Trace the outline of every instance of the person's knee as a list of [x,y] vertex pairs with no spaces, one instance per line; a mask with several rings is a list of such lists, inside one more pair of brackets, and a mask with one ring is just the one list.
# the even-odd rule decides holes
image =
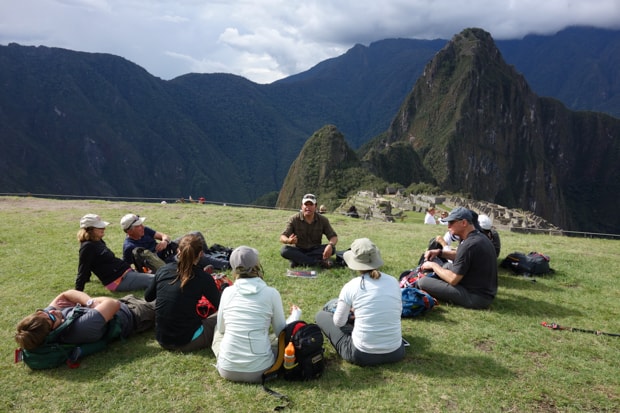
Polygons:
[[420,277],[416,282],[417,288],[427,290],[430,286],[428,282],[427,283],[428,277]]
[[294,255],[296,247],[288,245],[285,245],[281,248],[280,253],[283,258],[289,259],[293,259],[292,258]]

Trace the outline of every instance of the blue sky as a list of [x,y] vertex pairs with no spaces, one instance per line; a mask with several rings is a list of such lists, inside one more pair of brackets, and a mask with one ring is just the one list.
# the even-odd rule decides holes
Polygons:
[[528,34],[552,34],[568,26],[583,25],[603,28],[620,29],[620,0],[384,0],[380,1],[354,0],[133,0],[0,0],[0,45],[14,44],[57,47],[79,51],[109,53],[123,57],[139,65],[155,76],[168,80],[187,73],[209,73],[220,72],[236,74],[258,83],[267,83],[307,70],[323,60],[341,55],[356,44],[366,44],[387,38],[448,39],[467,27],[479,27],[489,32],[496,40],[520,38]]

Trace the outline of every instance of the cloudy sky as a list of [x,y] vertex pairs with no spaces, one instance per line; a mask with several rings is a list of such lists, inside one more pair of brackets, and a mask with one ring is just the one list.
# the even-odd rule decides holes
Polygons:
[[293,0],[0,0],[0,46],[11,43],[60,47],[78,51],[111,53],[125,58],[139,65],[155,76],[166,79],[192,72],[205,73],[222,72],[240,75],[258,83],[268,83],[306,70],[326,59],[341,55],[356,44],[368,45],[372,42],[388,38],[449,39],[466,27],[480,27],[491,33],[496,40],[522,37],[529,33],[552,34],[570,25],[587,25],[602,28],[620,29],[620,0]]

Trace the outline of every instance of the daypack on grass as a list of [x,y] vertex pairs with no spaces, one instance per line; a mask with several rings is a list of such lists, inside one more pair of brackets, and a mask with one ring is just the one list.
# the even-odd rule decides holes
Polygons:
[[[324,350],[323,346],[324,342],[323,334],[319,326],[313,323],[307,323],[303,321],[295,321],[288,324],[280,333],[278,337],[278,353],[273,366],[263,373],[262,382],[263,388],[269,393],[280,398],[287,399],[287,397],[266,387],[264,382],[276,377],[283,377],[287,380],[294,381],[300,381],[316,379],[320,377],[325,369]],[[285,368],[284,363],[284,357],[285,349],[289,342],[293,343],[295,350],[295,363],[293,368]]]
[[43,345],[33,350],[18,349],[16,352],[15,362],[23,361],[29,367],[34,370],[56,368],[66,363],[71,368],[79,367],[79,360],[83,357],[103,350],[110,341],[120,336],[121,330],[121,326],[120,322],[116,316],[108,322],[106,332],[102,338],[97,342],[82,344],[63,344],[56,341],[60,333],[70,325],[74,320],[78,318],[86,312],[86,308],[78,306],[74,310],[70,316],[59,326],[50,332]]
[[230,255],[232,254],[233,248],[223,246],[219,244],[212,244],[205,252],[204,250],[205,255],[208,255],[212,257],[228,261],[230,260]]
[[504,268],[511,269],[515,274],[530,275],[539,275],[552,273],[554,271],[550,267],[550,257],[544,254],[536,252],[531,252],[526,255],[526,254],[519,252],[514,252],[507,255],[505,259],[501,262],[500,266]]
[[[319,378],[324,370],[324,341],[323,334],[319,326],[313,323],[309,324],[303,321],[295,321],[286,325],[278,337],[278,354],[274,365],[264,374],[278,373],[287,380],[307,380]],[[284,349],[289,342],[292,342],[295,348],[296,366],[290,369],[284,368]]]
[[[196,304],[196,311],[198,315],[202,318],[206,318],[218,311],[213,304],[212,304],[203,294]],[[224,289],[234,284],[230,279],[229,279],[225,273],[218,273],[216,274],[211,274],[212,277],[220,293],[222,293]]]
[[437,304],[437,300],[426,291],[413,287],[401,288],[402,298],[402,317],[413,317],[421,315],[433,309]]
[[401,273],[399,277],[399,283],[401,288],[413,287],[417,280],[427,275],[432,274],[432,272],[426,272],[422,270],[420,264],[415,268],[406,270]]

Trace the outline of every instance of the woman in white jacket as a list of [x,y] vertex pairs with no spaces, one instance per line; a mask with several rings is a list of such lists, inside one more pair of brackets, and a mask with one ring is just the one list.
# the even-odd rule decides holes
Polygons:
[[276,337],[285,326],[285,318],[280,294],[276,289],[267,285],[263,279],[263,272],[256,249],[241,245],[233,251],[230,257],[230,263],[235,280],[234,284],[224,290],[221,297],[212,349],[217,359],[217,370],[224,379],[240,382],[260,383],[263,372],[273,365],[275,358],[269,335],[270,326]]

